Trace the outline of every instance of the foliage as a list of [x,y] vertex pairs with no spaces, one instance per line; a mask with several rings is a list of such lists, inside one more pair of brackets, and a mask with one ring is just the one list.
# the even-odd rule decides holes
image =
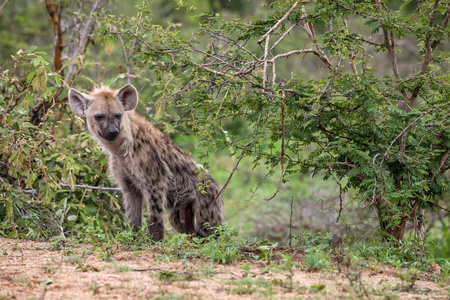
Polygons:
[[[310,174],[336,182],[342,194],[352,189],[357,191],[362,208],[372,207],[377,211],[381,230],[386,238],[402,239],[407,220],[414,222],[418,234],[423,233],[424,211],[436,209],[448,193],[449,146],[448,117],[449,110],[448,1],[387,2],[315,1],[310,2],[276,1],[257,11],[252,19],[232,19],[229,11],[245,14],[242,6],[213,0],[204,6],[201,1],[154,2],[142,1],[135,7],[135,17],[127,17],[132,10],[128,6],[118,17],[100,9],[104,1],[49,1],[14,7],[8,3],[0,9],[7,17],[0,22],[0,30],[11,38],[2,39],[0,79],[0,236],[41,238],[72,235],[83,241],[97,244],[109,240],[124,227],[119,192],[85,187],[111,187],[114,183],[108,178],[105,156],[84,130],[83,122],[69,113],[66,88],[73,85],[89,87],[103,81],[108,84],[130,81],[143,88],[143,104],[138,108],[160,123],[164,131],[182,137],[193,132],[199,139],[195,146],[205,158],[213,151],[229,151],[233,159],[226,187],[244,161],[252,161],[253,168],[266,167],[262,181],[275,177],[277,187],[270,199],[277,198],[284,185],[293,175]],[[35,20],[48,17],[49,5],[57,5],[60,20],[52,19],[46,26],[54,26],[53,36],[31,33],[46,24]],[[224,243],[220,249],[202,249],[214,260],[230,261],[235,256],[226,239],[219,239]],[[118,239],[128,240],[128,245],[133,244],[131,236],[119,235]],[[386,60],[392,71],[385,72]],[[31,14],[37,19],[27,22]],[[8,21],[26,25],[14,26]],[[63,52],[57,57],[56,48]]]
[[[33,47],[25,51],[20,51],[1,67],[0,85],[3,96],[0,100],[2,109],[0,133],[2,137],[0,141],[0,220],[3,235],[10,237],[44,238],[56,235],[76,235],[85,231],[93,236],[93,231],[108,235],[122,225],[122,218],[116,197],[112,194],[75,188],[78,183],[83,182],[93,184],[112,185],[106,174],[106,159],[99,148],[86,133],[67,135],[68,129],[81,121],[68,115],[64,102],[58,101],[58,95],[66,93],[60,75],[50,70],[45,54]],[[48,101],[54,102],[52,106],[46,111],[45,118],[35,125],[30,121],[33,117],[29,112],[31,108]]]
[[[167,106],[178,106],[181,116],[177,124],[189,126],[201,137],[200,145],[206,150],[227,148],[237,158],[229,180],[244,156],[252,157],[254,165],[265,164],[269,170],[265,178],[274,174],[275,169],[281,169],[277,193],[290,174],[311,173],[334,181],[339,185],[341,194],[351,189],[357,189],[363,207],[370,206],[377,211],[381,231],[387,239],[402,239],[407,221],[415,222],[418,234],[423,238],[423,210],[433,210],[440,197],[448,192],[449,180],[448,176],[450,145],[448,120],[449,76],[448,54],[444,45],[448,44],[450,15],[447,1],[417,1],[417,7],[368,1],[357,3],[343,0],[334,2],[314,1],[308,3],[278,1],[271,4],[271,15],[249,21],[223,19],[217,14],[198,14],[194,7],[179,0],[180,9],[185,9],[200,26],[190,39],[181,37],[177,25],[152,25],[147,2],[143,2],[136,18],[103,18],[97,41],[103,43],[121,37],[131,59],[129,63],[140,76],[149,69],[157,77],[153,82],[156,118],[163,118]],[[400,42],[411,44],[417,58],[406,65],[402,63],[406,50],[399,46]],[[315,72],[301,70],[308,60],[316,61],[318,67]],[[382,59],[390,62],[391,72],[385,73],[378,68]],[[299,49],[292,39],[306,36],[305,47]],[[245,121],[244,130],[235,131],[230,124]],[[341,196],[340,211],[343,205]]]
[[423,252],[421,244],[416,238],[410,237],[397,243],[391,242],[381,243],[373,241],[360,245],[357,249],[361,257],[375,264],[381,263],[394,266],[399,268],[406,267],[419,269],[423,271],[427,270],[434,258],[433,252],[427,250]]

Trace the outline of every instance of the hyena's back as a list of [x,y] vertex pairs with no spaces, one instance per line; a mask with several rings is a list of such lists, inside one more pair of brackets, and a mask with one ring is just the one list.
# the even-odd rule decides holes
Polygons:
[[[133,110],[137,102],[137,93],[133,86],[128,85],[118,91],[111,90],[107,88],[95,91],[89,95],[85,95],[73,90],[68,94],[72,109],[77,114],[86,116],[89,129],[110,155],[110,171],[120,187],[124,195],[125,211],[127,221],[132,224],[134,230],[138,230],[142,225],[142,205],[146,202],[148,213],[148,228],[154,240],[160,240],[164,236],[163,213],[163,207],[168,211],[170,224],[179,232],[191,234],[204,237],[212,233],[212,227],[220,225],[223,219],[223,203],[218,186],[206,170],[205,170],[160,131]],[[83,114],[78,113],[83,110]]]

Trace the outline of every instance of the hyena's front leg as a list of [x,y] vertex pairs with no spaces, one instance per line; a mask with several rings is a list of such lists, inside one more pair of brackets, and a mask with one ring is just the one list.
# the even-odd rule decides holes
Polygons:
[[124,195],[124,199],[125,215],[127,222],[131,225],[134,232],[138,232],[142,224],[142,213],[143,199],[142,193],[133,186],[125,184],[122,188],[122,191]]
[[152,191],[151,194],[146,197],[147,201],[148,217],[148,231],[151,236],[153,241],[161,241],[164,237],[164,229],[163,208],[166,196],[166,192],[167,190],[165,186],[155,186]]

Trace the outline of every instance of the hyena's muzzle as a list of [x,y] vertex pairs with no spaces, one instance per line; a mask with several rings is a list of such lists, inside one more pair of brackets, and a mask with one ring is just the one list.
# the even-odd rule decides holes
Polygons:
[[98,134],[104,139],[108,141],[113,141],[119,136],[120,132],[120,123],[121,115],[115,115],[111,117],[108,117],[104,115],[95,115],[94,118],[96,125]]

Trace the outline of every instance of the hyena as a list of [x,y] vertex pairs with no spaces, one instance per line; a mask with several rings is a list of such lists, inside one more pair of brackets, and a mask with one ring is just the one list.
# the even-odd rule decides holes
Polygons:
[[185,233],[200,237],[205,237],[211,234],[214,227],[220,225],[223,219],[223,200],[218,186],[208,172],[189,155],[183,151],[171,140],[142,116],[135,112],[135,108],[138,102],[138,93],[132,85],[127,85],[119,90],[115,90],[105,87],[95,89],[89,94],[83,94],[74,89],[69,90],[69,101],[72,112],[79,116],[85,116],[89,130],[109,154],[109,170],[123,193],[126,220],[131,224],[134,231],[138,231],[142,225],[143,203],[147,205],[148,215],[148,231],[155,242],[164,238],[163,208],[168,211],[169,220],[174,229],[181,233]]

